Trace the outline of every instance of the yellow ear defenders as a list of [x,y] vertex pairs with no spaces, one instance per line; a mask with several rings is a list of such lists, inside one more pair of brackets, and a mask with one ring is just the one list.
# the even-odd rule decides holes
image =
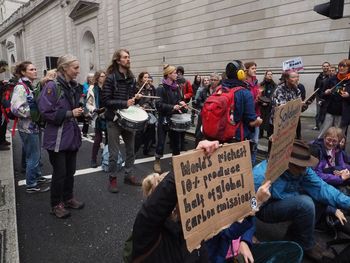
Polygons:
[[234,59],[231,63],[233,64],[236,69],[236,73],[237,79],[241,81],[246,79],[246,75],[244,70],[242,68],[242,64],[235,60]]

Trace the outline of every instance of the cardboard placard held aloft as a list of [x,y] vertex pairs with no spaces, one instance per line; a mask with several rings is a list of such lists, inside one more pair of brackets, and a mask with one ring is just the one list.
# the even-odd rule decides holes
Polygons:
[[210,156],[205,155],[204,151],[198,150],[190,151],[180,155],[173,157],[173,163],[178,201],[182,227],[188,250],[191,251],[200,246],[201,240],[207,240],[236,221],[250,214],[252,210],[256,208],[256,201],[252,171],[250,150],[248,141],[224,145],[217,150]]
[[276,107],[275,110],[273,123],[274,127],[273,137],[273,141],[269,156],[267,169],[265,178],[273,182],[285,171],[287,170],[291,154],[297,127],[299,119],[301,113],[302,103],[301,99],[299,99],[290,101],[283,105]]

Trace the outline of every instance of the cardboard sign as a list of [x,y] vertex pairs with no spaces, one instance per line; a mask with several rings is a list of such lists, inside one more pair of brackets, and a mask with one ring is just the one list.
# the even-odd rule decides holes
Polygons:
[[274,123],[273,141],[268,161],[268,164],[265,178],[268,180],[275,181],[283,172],[287,170],[292,150],[297,127],[301,111],[302,105],[301,98],[296,100],[290,101],[283,105],[279,106],[275,108],[274,118],[273,125]]
[[283,62],[283,66],[282,64],[283,71],[299,71],[303,69],[303,63],[301,57],[297,57]]
[[248,215],[256,206],[256,202],[251,162],[250,150],[248,141],[225,145],[217,150],[210,156],[205,155],[203,150],[196,150],[187,152],[178,156],[173,156],[173,163],[178,201],[182,227],[188,250],[191,251],[200,246],[201,241],[209,239],[223,229],[229,226],[234,222]]

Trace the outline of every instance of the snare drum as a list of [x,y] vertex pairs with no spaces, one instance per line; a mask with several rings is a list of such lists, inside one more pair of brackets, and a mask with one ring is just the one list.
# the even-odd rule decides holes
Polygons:
[[119,111],[118,124],[123,128],[130,131],[136,131],[143,130],[145,127],[148,121],[149,117],[146,111],[145,111],[139,107],[135,106],[131,106],[126,109],[120,110]]
[[171,118],[170,119],[170,129],[176,131],[183,132],[190,129],[191,125],[191,115],[189,114],[173,114]]

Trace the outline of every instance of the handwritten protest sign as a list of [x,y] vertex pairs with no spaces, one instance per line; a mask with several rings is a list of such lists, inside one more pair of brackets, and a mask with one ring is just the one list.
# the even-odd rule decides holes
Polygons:
[[297,57],[283,62],[282,67],[284,72],[285,71],[299,71],[303,69],[304,69],[303,64],[301,57]]
[[209,238],[239,219],[247,215],[256,207],[256,203],[250,153],[249,142],[245,141],[239,143],[229,144],[222,147],[217,150],[210,156],[206,156],[203,151],[192,151],[173,157],[173,163],[178,201],[182,227],[188,250],[191,251],[200,245],[201,241]]
[[287,170],[292,150],[293,144],[300,115],[302,106],[302,102],[300,98],[296,100],[290,101],[285,104],[275,108],[274,118],[273,125],[274,123],[273,141],[268,161],[268,164],[266,174],[266,180],[271,180],[271,182],[275,181],[285,170]]

